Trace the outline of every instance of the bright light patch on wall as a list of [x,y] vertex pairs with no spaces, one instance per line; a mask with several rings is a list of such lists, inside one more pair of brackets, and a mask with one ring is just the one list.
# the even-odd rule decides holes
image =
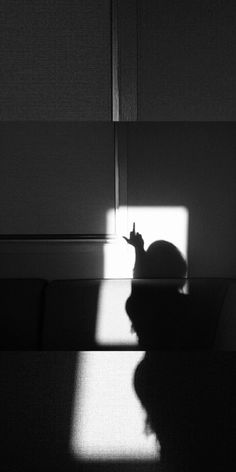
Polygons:
[[[125,303],[131,291],[131,281],[122,279],[131,279],[133,275],[133,269],[135,260],[133,248],[125,242],[122,236],[128,236],[134,221],[136,224],[136,231],[142,234],[145,244],[145,250],[154,240],[163,239],[169,241],[176,245],[187,260],[188,240],[188,210],[184,207],[177,206],[175,207],[128,207],[121,207],[117,213],[117,239],[113,242],[104,245],[104,278],[121,279],[102,283],[99,294],[96,333],[96,340],[98,344],[106,344],[110,345],[121,344],[137,344],[136,336],[131,331],[131,326],[127,315],[125,311]],[[107,228],[109,229],[115,212],[112,210],[107,213]]]
[[133,221],[136,223],[136,231],[142,234],[145,242],[145,250],[154,240],[165,240],[170,242],[177,246],[186,259],[187,255],[188,233],[188,210],[184,207],[177,206],[175,207],[128,207],[127,218],[128,228],[132,228]]
[[[145,250],[153,241],[161,239],[175,244],[187,260],[188,242],[188,232],[189,216],[187,208],[182,206],[177,206],[169,207],[165,206],[161,207],[156,206],[142,207],[136,207],[121,207],[117,212],[117,240],[113,243],[105,245],[104,252],[104,278],[127,278],[132,277],[133,273],[134,259],[134,249],[125,242],[122,236],[128,236],[133,226],[134,221],[136,225],[136,231],[142,234],[145,245]],[[107,228],[110,228],[112,220],[114,216],[114,211],[110,210],[107,214]]]
[[80,354],[75,397],[71,446],[74,456],[84,461],[153,460],[157,458],[159,445],[154,435],[147,436],[144,431],[145,423],[145,414],[132,386],[134,370],[143,356],[141,351],[88,351]]

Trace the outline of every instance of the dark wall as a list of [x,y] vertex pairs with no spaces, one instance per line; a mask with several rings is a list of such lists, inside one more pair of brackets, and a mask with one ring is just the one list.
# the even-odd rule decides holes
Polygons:
[[235,60],[236,48],[235,23],[236,19],[236,6],[233,0],[225,2],[210,0],[199,0],[192,2],[185,0],[174,2],[170,0],[138,0],[138,120],[178,121],[191,120],[235,120],[236,116],[235,112],[236,96],[235,88],[236,66]]
[[[210,0],[199,0],[191,3],[186,0],[173,4],[172,0],[118,0],[117,4],[118,18],[119,62],[114,70],[119,76],[121,119],[158,120],[215,120],[235,120],[236,95],[234,86],[236,74],[235,58],[236,48],[235,26],[236,8],[233,0],[225,2]],[[83,120],[112,120],[112,40],[116,35],[112,21],[112,0],[77,0],[46,0],[42,3],[37,1],[0,0],[1,22],[1,46],[0,57],[2,69],[0,88],[1,120]]]
[[[1,122],[0,127],[1,144],[0,151],[0,236],[23,234],[48,235],[62,234],[66,235],[107,234],[106,212],[114,208],[114,127],[113,123],[46,122]],[[0,277],[37,277],[49,279],[73,277],[103,277],[103,245],[99,242],[89,242],[68,241],[60,242],[13,242],[1,241],[0,248]],[[115,223],[114,219],[110,223],[110,232],[114,231]]]
[[188,254],[189,264],[189,276],[236,277],[236,258],[235,247],[236,231],[235,208],[235,183],[236,171],[235,156],[236,152],[235,123],[146,123],[146,124],[129,124],[128,153],[128,204],[132,206],[172,206],[179,205],[187,207],[189,214]]
[[46,123],[40,122],[8,123],[0,123],[1,148],[0,153],[0,234],[71,234],[106,233],[106,210],[114,208],[114,162],[113,123]]
[[43,2],[10,0],[6,2],[1,0],[0,5],[1,18],[0,22],[1,38],[0,60],[1,64],[0,101],[1,109],[0,120],[8,120],[111,120],[111,47],[110,0],[76,0],[44,0]]

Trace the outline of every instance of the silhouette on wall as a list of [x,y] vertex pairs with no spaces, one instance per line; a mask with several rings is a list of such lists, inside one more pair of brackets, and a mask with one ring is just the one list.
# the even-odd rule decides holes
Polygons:
[[123,237],[127,242],[135,248],[136,257],[134,271],[134,279],[132,283],[132,292],[126,303],[126,311],[131,321],[132,326],[138,337],[140,347],[144,349],[200,349],[213,347],[217,323],[209,315],[209,307],[190,294],[183,294],[183,288],[186,282],[187,263],[176,246],[169,242],[161,240],[153,242],[145,252],[144,247],[144,242],[141,234],[135,232],[135,222],[129,238]]

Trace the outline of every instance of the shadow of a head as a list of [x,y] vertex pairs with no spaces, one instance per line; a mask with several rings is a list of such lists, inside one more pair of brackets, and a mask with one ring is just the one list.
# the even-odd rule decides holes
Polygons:
[[[152,243],[148,248],[146,252],[145,263],[145,277],[150,278],[157,278],[163,279],[168,278],[179,279],[183,279],[186,277],[187,269],[187,264],[183,256],[176,246],[168,241],[163,240],[159,240]],[[184,284],[184,280],[177,282],[180,289]]]

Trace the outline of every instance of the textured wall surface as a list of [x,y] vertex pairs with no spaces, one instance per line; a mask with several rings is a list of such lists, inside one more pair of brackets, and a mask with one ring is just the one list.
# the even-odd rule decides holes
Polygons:
[[7,234],[53,234],[57,233],[66,234],[106,233],[106,211],[114,207],[114,158],[113,123],[35,123],[0,123],[1,146],[0,173],[0,234]]
[[23,0],[0,0],[0,57],[1,67],[0,90],[0,120],[111,120],[111,75],[110,0],[76,0],[44,0],[44,2]]
[[138,2],[138,114],[139,120],[175,120],[179,121],[190,120],[236,120],[236,93],[235,89],[236,69],[236,37],[235,33],[236,5],[233,0],[225,2],[210,0],[200,0],[192,2],[185,0],[174,2],[170,0],[147,0]]

